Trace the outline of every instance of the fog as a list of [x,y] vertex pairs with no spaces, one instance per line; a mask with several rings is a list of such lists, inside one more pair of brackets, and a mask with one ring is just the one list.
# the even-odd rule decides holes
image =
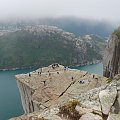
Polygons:
[[120,6],[120,0],[0,0],[0,20],[8,19],[21,18],[31,18],[50,17],[55,17],[68,16],[72,16],[76,17],[93,19],[102,20],[107,20],[117,22],[115,21],[120,21],[120,17],[119,13],[120,9],[119,4]]

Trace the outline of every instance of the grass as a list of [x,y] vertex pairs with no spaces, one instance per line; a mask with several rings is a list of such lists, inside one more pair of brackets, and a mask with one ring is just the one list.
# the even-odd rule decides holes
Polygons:
[[112,78],[108,78],[107,81],[107,83],[111,83],[112,82]]

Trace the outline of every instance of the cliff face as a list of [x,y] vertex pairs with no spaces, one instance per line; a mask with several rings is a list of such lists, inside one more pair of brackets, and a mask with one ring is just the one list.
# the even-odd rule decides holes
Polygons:
[[[10,120],[120,120],[120,75],[118,80],[114,78],[114,79],[110,84],[106,84],[100,87],[92,89],[88,91],[79,93],[78,91],[77,94],[75,94],[69,93],[69,96],[73,96],[69,100],[65,102],[63,98],[62,96],[62,98],[64,102],[65,103],[58,106],[55,106],[47,108],[40,112],[41,111],[34,112],[30,114],[27,114]],[[74,89],[77,89],[77,87],[75,88],[74,86]],[[82,89],[84,89],[83,87]]]
[[72,69],[64,68],[65,67],[58,64],[56,65],[58,66],[53,66],[54,64],[47,67],[42,68],[32,72],[33,73],[27,74],[16,75],[17,83],[20,91],[22,103],[25,113],[30,113],[38,110],[42,111],[46,109],[46,108],[50,108],[54,106],[57,106],[62,105],[68,101],[70,99],[77,95],[92,89],[96,87],[101,87],[99,86],[103,85],[107,83],[106,79],[108,78],[103,77],[93,74],[89,74],[88,72],[84,71],[76,70]]
[[108,43],[104,56],[103,64],[104,66],[104,76],[109,77],[113,77],[117,74],[120,73],[120,28],[114,32],[111,37]]
[[35,107],[32,100],[33,89],[30,88],[23,83],[18,81],[17,80],[17,84],[20,92],[22,104],[23,108],[25,113],[29,113],[34,112],[34,109]]

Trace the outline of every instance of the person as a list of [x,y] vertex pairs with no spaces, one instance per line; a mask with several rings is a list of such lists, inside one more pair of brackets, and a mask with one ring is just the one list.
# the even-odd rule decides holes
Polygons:
[[66,67],[64,67],[64,71],[66,71]]
[[79,82],[80,84],[84,84],[84,80],[80,80]]
[[52,68],[55,69],[54,64],[52,64]]
[[72,79],[73,81],[73,76]]
[[31,74],[29,72],[29,77],[31,77]]
[[49,77],[51,75],[50,71],[49,73]]
[[43,81],[45,87],[45,82],[47,81]]
[[59,74],[59,72],[56,73]]
[[66,67],[66,70],[68,70],[68,67]]
[[40,81],[44,83],[44,87],[46,82],[44,79],[44,81]]

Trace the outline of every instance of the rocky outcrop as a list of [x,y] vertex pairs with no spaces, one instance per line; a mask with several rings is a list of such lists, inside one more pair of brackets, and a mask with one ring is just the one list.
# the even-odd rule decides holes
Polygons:
[[119,30],[114,31],[114,32],[111,37],[109,41],[108,40],[108,44],[104,55],[103,66],[104,64],[104,76],[109,77],[113,77],[119,73],[120,73],[120,28],[117,29]]
[[79,94],[92,89],[96,87],[99,87],[107,83],[106,80],[107,78],[99,76],[100,75],[91,74],[85,71],[76,70],[72,69],[65,68],[65,67],[58,64],[54,64],[47,67],[41,68],[28,74],[26,74],[16,75],[17,83],[20,91],[21,97],[22,102],[25,113],[30,113],[39,110],[43,110],[47,108],[54,106],[58,105],[57,106],[61,105],[65,103],[70,99],[71,99]]
[[109,84],[107,84],[97,88],[92,89],[84,93],[74,94],[72,98],[64,103],[65,104],[59,104],[59,106],[53,106],[49,108],[47,108],[40,112],[40,111],[25,115],[16,118],[10,119],[13,120],[26,120],[24,119],[33,120],[31,119],[36,120],[119,120],[120,118],[120,81],[119,81],[115,79]]
[[108,115],[109,112],[112,106],[113,105],[117,95],[117,91],[116,84],[115,85],[107,86],[109,87],[104,90],[100,91],[99,96],[100,101],[102,109],[102,113],[106,115]]

